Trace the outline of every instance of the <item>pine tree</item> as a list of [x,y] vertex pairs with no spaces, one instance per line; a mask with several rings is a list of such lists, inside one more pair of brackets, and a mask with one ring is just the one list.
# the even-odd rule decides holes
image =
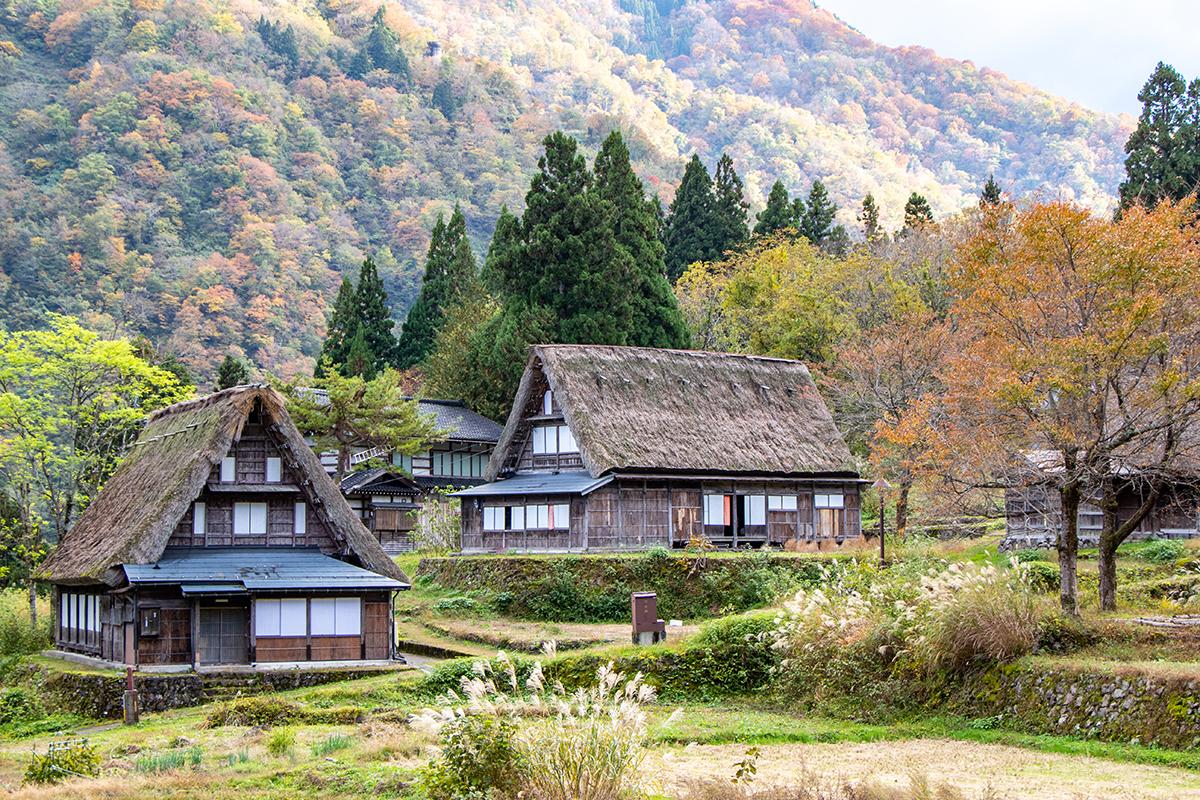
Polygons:
[[250,379],[249,368],[245,361],[228,353],[218,368],[215,390],[219,391],[248,383]]
[[501,209],[481,272],[482,284],[493,294],[498,297],[521,294],[526,290],[521,272],[521,260],[523,244],[523,233],[520,219],[511,213],[505,204]]
[[906,203],[904,210],[904,224],[901,234],[917,230],[933,222],[933,215],[927,200],[920,194],[912,192]]
[[720,225],[717,218],[716,199],[709,174],[698,156],[694,155],[685,168],[683,177],[670,206],[664,238],[666,250],[665,260],[668,278],[674,282],[692,262],[713,260],[721,255],[718,245]]
[[355,293],[352,282],[347,278],[343,278],[327,326],[326,337],[313,375],[318,378],[324,378],[327,368],[340,371],[349,351],[349,344],[356,326],[355,320],[354,297]]
[[994,178],[994,174],[990,174],[988,179],[984,186],[980,196],[979,205],[981,208],[994,207],[1000,205],[1003,200],[1002,193],[999,185]]
[[744,185],[734,168],[733,162],[729,154],[722,154],[715,171],[714,190],[716,210],[719,226],[717,247],[723,253],[738,247],[748,240],[750,233],[748,225],[748,209],[749,205],[744,196]]
[[837,208],[829,199],[827,191],[823,183],[817,179],[812,185],[799,229],[801,234],[807,238],[812,244],[819,246],[825,242],[831,231]]
[[443,325],[446,311],[477,278],[475,261],[467,236],[465,218],[457,204],[448,225],[440,214],[433,230],[420,292],[405,321],[397,344],[395,363],[401,369],[408,369],[424,361],[433,348],[438,333]]
[[789,200],[787,191],[781,180],[776,180],[769,193],[766,206],[756,217],[756,224],[753,232],[755,236],[765,236],[786,228],[795,226],[793,207]]
[[[606,205],[615,241],[614,262],[609,271],[614,276],[629,275],[630,324],[624,338],[627,344],[652,347],[687,347],[690,337],[665,274],[664,248],[657,236],[657,221],[652,203],[646,198],[643,184],[633,171],[628,150],[619,131],[613,131],[605,140],[596,158],[594,168],[594,189]],[[733,181],[737,182],[740,197],[740,183],[734,174]],[[741,209],[743,229],[745,207]],[[733,170],[730,162],[726,171]]]
[[861,209],[857,219],[863,225],[865,240],[871,242],[877,239],[881,233],[878,207],[872,194],[868,193],[863,199]]
[[791,218],[790,226],[799,231],[803,225],[806,212],[806,208],[803,198],[798,195],[792,200],[790,212]]
[[1162,199],[1179,200],[1195,192],[1200,184],[1200,78],[1187,85],[1182,75],[1169,65],[1160,62],[1137,96],[1143,107],[1137,125],[1126,144],[1126,179],[1119,187],[1121,209],[1139,202],[1150,206]]
[[[393,332],[394,324],[388,306],[387,294],[372,258],[367,258],[361,267],[354,295],[354,319],[356,324],[361,326],[365,345],[373,360],[372,376],[391,363],[396,356],[396,340]],[[347,365],[351,361],[348,347]],[[357,371],[352,374],[367,374]]]

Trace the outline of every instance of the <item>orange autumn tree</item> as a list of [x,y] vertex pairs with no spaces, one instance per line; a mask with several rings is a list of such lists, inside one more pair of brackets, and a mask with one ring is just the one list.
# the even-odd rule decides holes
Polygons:
[[[1077,613],[1078,506],[1097,496],[1116,473],[1132,475],[1151,492],[1182,464],[1197,416],[1198,381],[1195,360],[1198,324],[1195,306],[1200,268],[1190,205],[1162,205],[1150,211],[1135,209],[1116,222],[1100,218],[1068,203],[1046,203],[1019,209],[1004,205],[986,213],[974,235],[960,247],[949,278],[956,298],[947,320],[954,339],[940,373],[943,388],[917,405],[901,429],[923,429],[925,466],[965,486],[1011,487],[1037,480],[1058,493],[1063,525],[1058,540],[1061,605],[1069,613]],[[1114,514],[1107,565],[1115,592],[1114,541],[1137,526],[1118,526]],[[1017,469],[1032,457],[1038,469]]]

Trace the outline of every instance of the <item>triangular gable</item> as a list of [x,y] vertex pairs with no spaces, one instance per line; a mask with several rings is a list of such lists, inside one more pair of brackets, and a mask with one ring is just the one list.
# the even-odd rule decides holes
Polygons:
[[291,421],[281,396],[270,387],[258,385],[237,387],[163,409],[153,414],[129,454],[40,571],[41,578],[64,583],[119,583],[121,563],[151,563],[160,558],[176,526],[205,487],[212,470],[236,443],[256,402],[261,404],[282,455],[302,477],[301,490],[326,519],[331,533],[345,553],[354,555],[369,569],[402,580],[407,579],[361,523]]

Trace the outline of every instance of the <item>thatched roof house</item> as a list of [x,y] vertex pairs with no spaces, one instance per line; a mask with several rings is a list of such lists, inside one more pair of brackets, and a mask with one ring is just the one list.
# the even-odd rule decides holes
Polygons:
[[[487,469],[489,483],[457,493],[464,500],[474,499],[478,518],[464,503],[464,547],[468,549],[576,549],[683,544],[696,537],[737,546],[858,538],[858,477],[851,455],[805,365],[797,361],[720,353],[593,345],[544,345],[532,347],[510,416]],[[546,497],[548,527],[542,532],[541,502],[533,503],[536,522],[530,527],[527,511],[514,512],[520,498]],[[813,509],[836,504],[837,514]],[[503,510],[486,511],[488,502]]]
[[[305,661],[336,651],[341,659],[390,656],[390,591],[408,586],[406,578],[350,507],[290,419],[282,397],[268,386],[239,386],[155,412],[122,464],[44,565],[41,575],[54,584],[59,600],[59,646],[119,661],[135,663],[221,663],[251,660]],[[363,618],[380,615],[385,630],[362,648],[339,637],[365,638]],[[316,631],[297,632],[300,603],[306,616],[314,602],[320,619]],[[311,581],[261,581],[262,575],[329,576],[326,586]],[[343,609],[344,631],[323,618],[335,605]],[[270,593],[303,593],[285,604]],[[160,618],[172,620],[170,634],[161,631]],[[322,640],[313,656],[313,635]]]

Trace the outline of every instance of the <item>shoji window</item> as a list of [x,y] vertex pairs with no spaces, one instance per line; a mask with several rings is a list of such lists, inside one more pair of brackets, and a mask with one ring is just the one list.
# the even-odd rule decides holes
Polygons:
[[305,534],[307,526],[307,507],[305,502],[296,502],[294,505],[294,519],[293,528],[295,534]]
[[307,622],[308,612],[306,598],[286,598],[284,599],[261,599],[255,601],[255,635],[259,637],[288,636],[305,636],[308,628]]
[[553,395],[551,390],[548,389],[544,392],[542,406],[542,411],[543,415],[551,415],[553,412]]
[[504,530],[505,520],[505,508],[502,506],[489,506],[483,508],[483,530],[488,531],[499,531]]
[[231,483],[236,481],[236,459],[232,456],[227,456],[221,459],[220,472],[220,482],[225,483]]
[[361,631],[361,605],[358,597],[347,598],[312,598],[311,603],[311,635],[316,636],[346,636],[359,635]]
[[743,503],[743,516],[742,523],[746,525],[766,525],[766,497],[761,495],[747,495],[742,497]]
[[542,504],[540,505],[529,505],[525,506],[525,521],[527,529],[544,530],[550,528],[549,517],[549,506]]
[[731,524],[731,496],[723,494],[706,494],[703,499],[704,519],[704,525],[721,526]]
[[840,494],[819,494],[814,496],[814,504],[816,508],[835,508],[839,509],[844,507],[844,496]]
[[265,535],[267,531],[267,504],[260,502],[240,502],[234,504],[234,535]]
[[570,526],[570,509],[569,504],[556,504],[550,507],[550,528],[558,530],[567,530]]
[[282,468],[281,459],[278,457],[267,457],[266,462],[266,482],[271,483],[277,483],[281,481]]
[[206,504],[203,502],[197,502],[193,504],[193,533],[198,535],[206,533]]
[[769,511],[794,511],[798,509],[798,498],[793,495],[772,495],[767,497],[767,507]]

